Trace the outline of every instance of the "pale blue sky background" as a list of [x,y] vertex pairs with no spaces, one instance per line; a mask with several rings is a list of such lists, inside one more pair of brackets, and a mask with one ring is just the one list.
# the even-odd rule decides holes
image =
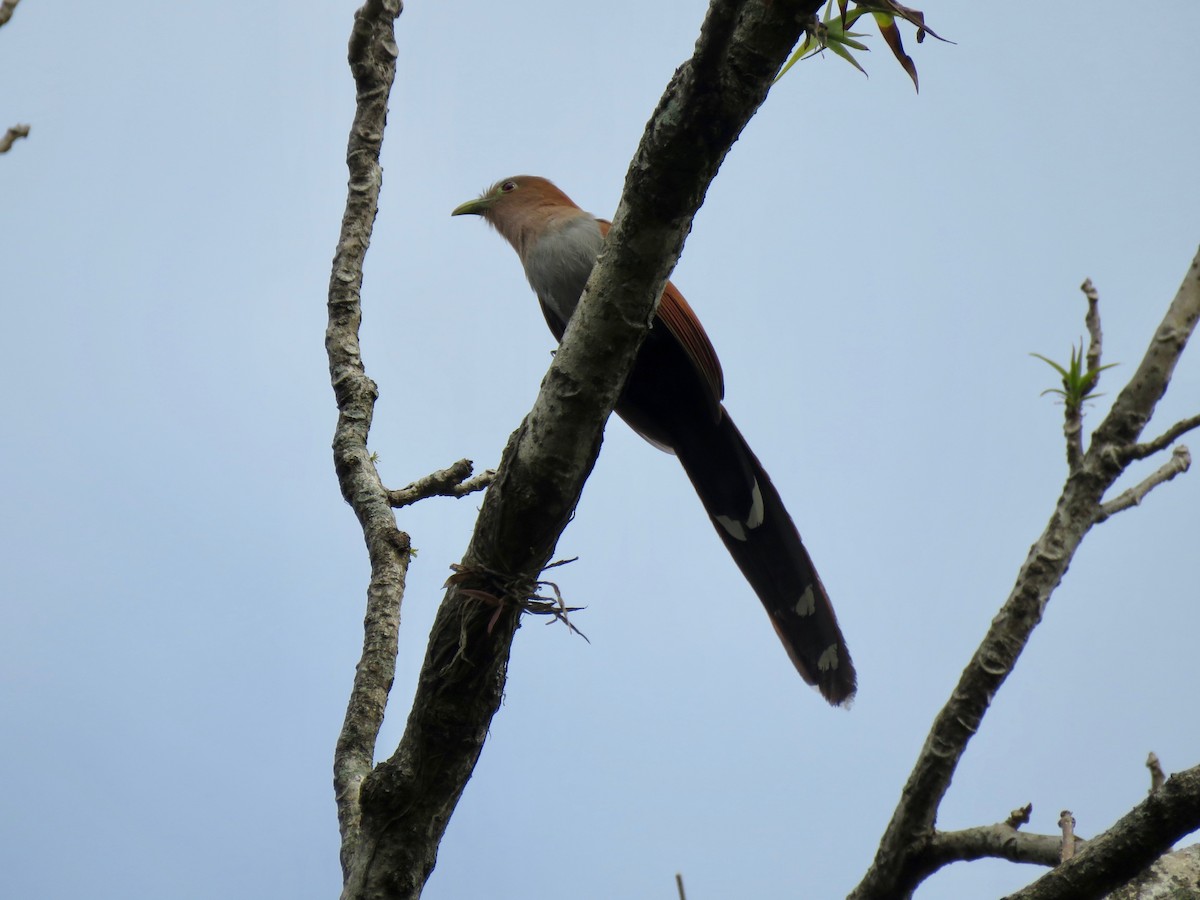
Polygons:
[[[582,558],[556,574],[591,644],[533,620],[518,634],[505,704],[448,832],[427,898],[671,898],[681,870],[692,900],[844,896],[865,869],[927,729],[1049,515],[1064,472],[1060,408],[1038,394],[1055,380],[1031,350],[1062,358],[1083,332],[1080,281],[1091,275],[1103,296],[1108,391],[1090,412],[1093,426],[1140,355],[1198,244],[1197,4],[1178,0],[1132,17],[1128,3],[924,5],[934,27],[959,43],[916,46],[921,95],[873,38],[868,80],[832,57],[793,69],[735,147],[699,215],[675,279],[705,323],[725,363],[729,408],[782,491],[832,593],[861,675],[853,711],[831,711],[795,675],[755,599],[713,533],[678,466],[615,422],[559,555]],[[358,652],[367,564],[357,524],[338,494],[328,449],[335,415],[322,344],[326,282],[344,197],[344,150],[354,97],[344,51],[355,3],[62,4],[25,0],[0,35],[0,127],[28,120],[33,134],[0,160],[0,290],[4,308],[3,597],[0,601],[0,896],[30,898],[332,897],[340,887],[329,760]],[[477,220],[450,219],[449,210],[501,176],[546,174],[593,212],[611,214],[640,131],[674,68],[690,54],[705,3],[413,3],[399,21],[400,68],[384,155],[385,188],[365,283],[364,358],[381,391],[372,445],[394,487],[465,456],[491,466],[534,396],[553,344],[511,251]],[[963,763],[939,820],[948,829],[995,822],[1028,801],[1042,833],[1069,807],[1085,836],[1101,830],[1145,795],[1150,749],[1172,770],[1197,764],[1200,479],[1192,473],[1092,533]],[[390,754],[401,730],[441,583],[465,547],[478,499],[433,501],[399,515],[421,553],[410,572],[395,696],[380,752]],[[947,869],[924,886],[921,898],[993,897],[1030,880],[1037,870],[996,862]],[[1200,408],[1200,346],[1184,362],[1152,431]]]

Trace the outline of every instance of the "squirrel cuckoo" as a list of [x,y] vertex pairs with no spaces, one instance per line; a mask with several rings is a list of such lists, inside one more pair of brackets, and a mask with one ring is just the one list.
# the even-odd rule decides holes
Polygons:
[[[647,441],[677,456],[724,544],[759,597],[800,676],[836,706],[850,699],[857,688],[855,671],[831,603],[796,528],[772,482],[725,409],[723,375],[718,358],[700,322],[677,288],[668,281],[652,324],[615,407],[615,412]],[[553,334],[561,341],[611,224],[582,210],[551,182],[536,176],[517,176],[500,181],[480,197],[458,206],[451,215],[479,214],[515,248]]]

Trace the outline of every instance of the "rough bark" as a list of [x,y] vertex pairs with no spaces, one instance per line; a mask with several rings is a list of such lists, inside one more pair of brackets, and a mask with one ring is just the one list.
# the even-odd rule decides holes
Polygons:
[[408,536],[397,529],[387,493],[366,447],[378,390],[363,368],[358,333],[361,320],[362,270],[377,210],[382,177],[379,156],[386,120],[388,96],[395,72],[396,49],[393,25],[401,10],[400,0],[371,0],[356,13],[348,54],[357,89],[357,105],[346,154],[349,171],[348,195],[329,285],[326,345],[338,413],[333,442],[334,462],[341,492],[361,523],[370,561],[363,652],[356,673],[344,723],[335,748],[334,783],[342,843],[341,856],[344,877],[359,841],[361,822],[360,786],[371,770],[375,745],[394,676],[400,610],[410,553]]

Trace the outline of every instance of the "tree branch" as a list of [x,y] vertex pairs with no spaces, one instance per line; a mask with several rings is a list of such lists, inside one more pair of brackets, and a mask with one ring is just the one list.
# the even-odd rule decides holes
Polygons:
[[1187,447],[1181,446],[1175,448],[1169,461],[1137,485],[1123,492],[1113,499],[1102,504],[1096,516],[1096,524],[1102,523],[1115,514],[1140,504],[1150,491],[1189,469],[1191,461],[1190,453]]
[[1150,442],[1135,444],[1129,449],[1129,459],[1133,460],[1145,458],[1166,448],[1184,434],[1200,426],[1200,414],[1197,414],[1174,424],[1161,435]]
[[7,153],[18,139],[28,137],[31,127],[27,124],[19,124],[9,128],[6,132],[0,139],[0,154]]
[[484,489],[491,484],[495,476],[494,470],[486,470],[472,479],[473,464],[470,460],[462,459],[446,469],[437,471],[401,489],[388,491],[388,502],[394,508],[400,508],[434,496],[444,496],[460,498]]
[[1178,360],[1200,316],[1200,258],[1197,254],[1133,377],[1118,396],[1078,467],[1070,472],[1045,531],[1033,545],[1018,574],[1016,584],[963,673],[949,700],[935,719],[869,870],[850,896],[856,900],[908,897],[921,879],[919,853],[933,835],[937,811],[966,746],[979,727],[993,697],[1012,670],[1083,539],[1100,514],[1102,498],[1128,464],[1128,454],[1165,391]]
[[0,26],[2,26],[10,20],[20,0],[3,0],[0,3]]
[[[1087,278],[1080,287],[1087,301],[1087,311],[1085,317],[1085,324],[1089,334],[1089,341],[1086,357],[1086,372],[1094,372],[1099,379],[1102,351],[1102,332],[1099,311],[1099,295],[1091,279]],[[1069,471],[1074,471],[1082,462],[1084,451],[1082,432],[1083,412],[1083,401],[1073,405],[1068,398],[1065,403],[1064,430],[1068,467]],[[1081,346],[1079,354],[1084,354]]]
[[1130,880],[1168,851],[1176,840],[1200,827],[1200,765],[1169,778],[1160,790],[1154,792],[1119,820],[1107,831],[1084,844],[1074,857],[1058,866],[1022,890],[1009,896],[1006,900],[1070,900],[1074,898],[1099,896]]
[[1165,775],[1160,762],[1156,754],[1153,751],[1149,753],[1145,766],[1149,769],[1151,776],[1151,786],[1149,792],[1152,794],[1161,789],[1165,781]]
[[343,897],[417,897],[435,864],[438,842],[478,757],[503,691],[507,663],[519,616],[517,602],[500,609],[475,599],[482,592],[501,599],[527,596],[552,553],[597,456],[604,425],[651,321],[655,305],[703,197],[728,149],[765,98],[770,85],[802,31],[802,21],[822,6],[821,0],[713,0],[692,59],[679,68],[651,119],[630,168],[606,247],[550,367],[533,409],[508,442],[460,570],[470,576],[452,585],[436,616],[409,721],[395,755],[375,768],[362,787],[363,832]]
[[[1004,823],[947,832],[936,831],[921,854],[927,868],[923,877],[927,877],[946,865],[954,862],[993,858],[1005,859],[1017,863],[1053,866],[1059,863],[1062,835],[1033,834],[1019,831]],[[1077,839],[1077,844],[1083,844],[1082,840]]]
[[1100,369],[1102,353],[1102,333],[1099,314],[1099,295],[1091,279],[1087,277],[1080,288],[1087,300],[1088,308],[1085,318],[1085,322],[1089,335],[1089,345],[1087,353],[1087,371],[1096,371]]
[[1063,810],[1058,821],[1061,830],[1060,847],[1060,861],[1064,862],[1074,857],[1076,846],[1076,840],[1074,832],[1076,821],[1070,810]]
[[362,269],[377,209],[382,177],[379,156],[396,61],[394,21],[401,11],[401,0],[370,0],[356,14],[349,45],[349,59],[357,90],[357,105],[347,148],[348,195],[329,285],[326,346],[338,413],[333,442],[334,463],[342,495],[351,506],[362,527],[371,565],[364,625],[364,644],[334,756],[334,785],[342,843],[340,854],[344,878],[348,876],[361,833],[360,787],[372,768],[375,746],[395,672],[399,616],[410,553],[409,536],[397,529],[390,502],[366,445],[378,390],[363,368],[358,333],[361,320]]

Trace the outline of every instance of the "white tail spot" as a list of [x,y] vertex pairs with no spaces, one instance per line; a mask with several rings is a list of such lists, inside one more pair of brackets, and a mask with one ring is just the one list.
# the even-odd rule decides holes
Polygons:
[[747,528],[752,529],[761,525],[764,519],[764,505],[760,489],[757,481],[755,478],[752,494],[752,504],[750,512],[746,522]]
[[714,516],[715,520],[735,539],[743,542],[747,540],[747,530],[759,527],[764,519],[764,505],[760,489],[756,479],[752,491],[752,503],[746,520],[743,522],[728,516]]
[[747,540],[746,530],[740,522],[728,516],[715,516],[714,519],[735,539],[743,542]]
[[834,670],[838,668],[838,652],[836,644],[831,644],[822,653],[818,659],[817,665],[820,671]]
[[815,610],[815,596],[811,583],[805,590],[795,605],[794,610],[798,616],[808,616],[814,614]]

